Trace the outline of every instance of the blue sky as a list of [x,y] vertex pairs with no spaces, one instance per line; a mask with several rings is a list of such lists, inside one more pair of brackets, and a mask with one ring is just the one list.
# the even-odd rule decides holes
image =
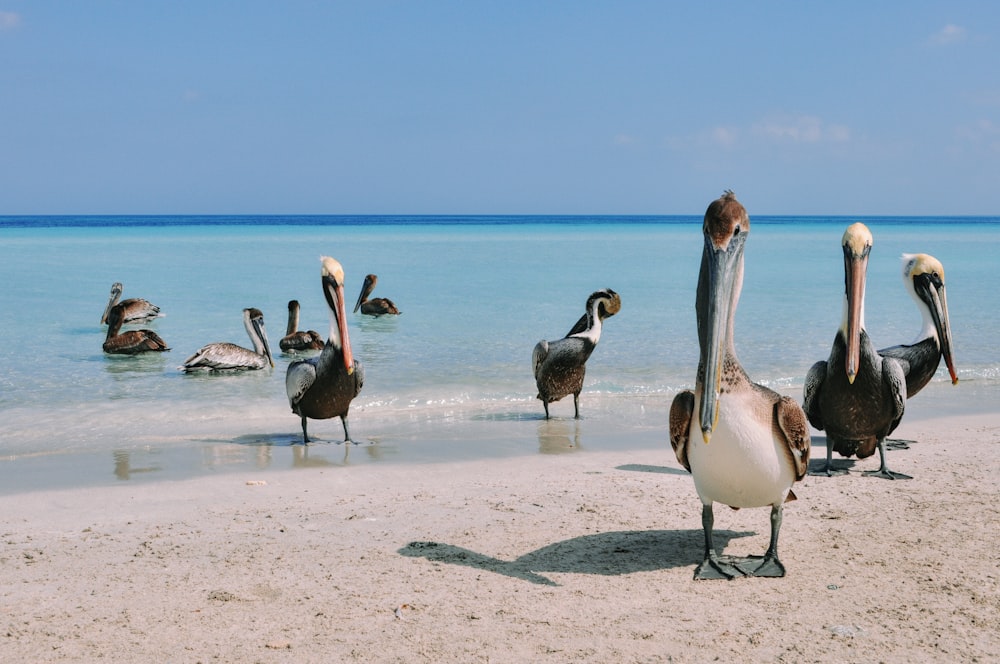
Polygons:
[[753,214],[1000,215],[1000,2],[979,2],[585,2],[273,2],[67,2],[0,0],[0,214],[407,214],[698,214],[726,188],[732,188]]

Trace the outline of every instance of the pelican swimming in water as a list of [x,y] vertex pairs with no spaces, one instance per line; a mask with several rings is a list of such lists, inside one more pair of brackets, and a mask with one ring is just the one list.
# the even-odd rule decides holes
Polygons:
[[543,340],[537,343],[532,352],[533,371],[538,391],[537,398],[543,402],[545,417],[549,418],[549,404],[572,393],[574,400],[575,418],[579,418],[579,396],[583,386],[586,362],[598,344],[602,330],[603,320],[615,314],[620,310],[621,302],[619,295],[610,288],[591,293],[587,301],[585,313],[564,338],[552,341]]
[[319,350],[323,348],[324,343],[319,333],[313,330],[303,331],[298,330],[300,306],[298,300],[289,300],[288,305],[288,318],[286,334],[279,342],[280,349],[285,352],[293,352],[311,350]]
[[250,350],[229,342],[219,342],[206,345],[186,360],[180,368],[185,372],[210,371],[249,370],[263,369],[274,365],[268,341],[262,312],[255,308],[245,308],[243,312],[244,326],[255,349]]
[[901,364],[906,380],[907,399],[912,398],[928,383],[936,372],[943,356],[953,384],[959,382],[952,356],[952,338],[945,291],[945,278],[943,265],[935,257],[925,254],[902,254],[904,285],[922,313],[923,326],[915,341],[909,345],[899,345],[879,350],[879,355],[896,359]]
[[393,302],[386,298],[375,298],[371,300],[367,299],[377,284],[377,276],[374,274],[368,274],[364,280],[363,286],[353,310],[354,314],[360,309],[362,314],[375,316],[386,315],[397,315],[401,313]]
[[318,419],[341,418],[346,442],[352,442],[348,428],[348,413],[351,402],[360,392],[364,379],[363,365],[353,358],[348,334],[344,296],[344,273],[341,264],[333,258],[322,256],[321,279],[324,294],[329,308],[330,328],[326,344],[319,356],[294,362],[288,366],[286,377],[286,391],[292,412],[300,416],[304,443],[310,442],[307,431],[307,418]]
[[113,307],[120,306],[122,311],[122,325],[145,323],[161,316],[160,307],[142,298],[130,298],[119,301],[123,292],[123,284],[115,281],[111,288],[109,300],[100,320],[102,325],[108,323],[109,315]]
[[836,335],[828,360],[815,363],[807,373],[803,390],[804,397],[803,406],[810,423],[817,429],[827,432],[827,461],[822,473],[830,476],[847,472],[832,469],[832,452],[836,451],[843,456],[857,455],[859,459],[870,457],[878,449],[881,461],[880,469],[864,474],[889,479],[909,479],[911,477],[890,471],[887,466],[885,438],[897,427],[904,413],[907,394],[905,372],[899,361],[893,357],[879,355],[865,330],[864,307],[866,271],[873,240],[870,230],[863,223],[855,223],[846,230],[842,238],[845,273],[845,292],[842,321]]
[[[680,392],[672,402],[669,419],[671,445],[679,462],[692,474],[701,505],[705,544],[704,559],[695,570],[695,579],[733,578],[739,576],[784,576],[786,570],[778,558],[777,545],[785,502],[796,498],[790,487],[806,474],[810,450],[809,430],[804,413],[795,401],[752,382],[737,359],[734,343],[734,319],[744,275],[744,246],[751,225],[746,211],[730,190],[709,206],[704,219],[704,246],[697,288],[696,307],[700,354],[695,390]],[[716,501],[734,508],[771,506],[769,547],[763,557],[737,558],[717,555],[713,541],[713,505]]]
[[108,329],[106,339],[103,345],[104,352],[110,354],[127,354],[131,355],[153,351],[168,351],[169,347],[161,337],[151,330],[143,329],[120,332],[124,319],[124,309],[120,303],[110,308],[107,317]]

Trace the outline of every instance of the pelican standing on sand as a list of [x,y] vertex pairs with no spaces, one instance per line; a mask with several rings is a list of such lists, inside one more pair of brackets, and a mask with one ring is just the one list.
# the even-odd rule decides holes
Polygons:
[[863,474],[888,479],[911,479],[906,475],[892,472],[887,467],[885,438],[897,427],[904,413],[907,394],[905,374],[900,362],[892,357],[884,357],[877,352],[864,327],[864,302],[867,265],[874,237],[863,223],[855,223],[846,230],[842,238],[845,273],[845,292],[842,321],[835,338],[828,360],[815,363],[807,373],[803,390],[804,398],[803,407],[813,427],[827,432],[827,460],[823,474],[830,476],[847,472],[832,469],[832,454],[834,450],[843,456],[857,455],[859,459],[870,457],[878,449],[881,461],[880,469]]
[[352,313],[357,312],[360,307],[362,314],[375,316],[386,315],[397,315],[401,313],[393,302],[386,298],[375,298],[371,300],[367,299],[377,284],[377,276],[374,274],[368,274],[365,278],[362,288]]
[[124,309],[120,303],[111,307],[106,317],[108,328],[106,339],[103,345],[104,352],[110,354],[127,354],[132,355],[145,352],[168,351],[168,347],[164,340],[151,330],[143,329],[120,332],[124,319]]
[[244,326],[255,350],[250,350],[228,342],[219,342],[206,345],[186,360],[180,368],[185,372],[210,371],[255,370],[274,366],[268,341],[262,312],[255,308],[245,308],[243,312]]
[[102,315],[101,324],[109,323],[109,315],[113,307],[121,306],[122,324],[135,324],[144,323],[161,316],[160,307],[142,298],[129,298],[119,302],[123,291],[123,285],[119,282],[114,282],[111,288],[109,300]]
[[952,356],[952,338],[945,291],[945,278],[943,265],[935,257],[925,254],[902,254],[904,284],[922,314],[923,326],[915,341],[909,345],[898,345],[877,351],[879,355],[896,359],[901,365],[906,379],[907,399],[912,398],[928,383],[936,372],[943,356],[953,384],[957,384],[958,380]]
[[586,362],[598,344],[602,330],[603,320],[615,314],[620,310],[621,302],[619,295],[610,288],[592,293],[587,300],[585,313],[564,338],[552,341],[541,340],[534,346],[532,357],[534,375],[538,391],[537,398],[543,402],[545,417],[549,418],[549,403],[573,394],[575,418],[579,419],[579,396],[583,386]]
[[[696,307],[700,354],[695,391],[683,391],[673,399],[669,419],[671,444],[679,462],[691,473],[701,502],[705,547],[704,559],[696,569],[695,579],[730,579],[739,576],[784,577],[785,569],[778,557],[777,545],[785,501],[796,499],[790,487],[806,474],[810,449],[809,431],[803,411],[792,399],[751,382],[737,358],[734,345],[734,319],[744,274],[744,247],[750,226],[748,214],[730,190],[709,206],[704,219],[704,246],[697,288]],[[717,501],[733,508],[771,506],[769,547],[763,557],[740,558],[717,555],[713,541],[713,505]]]
[[344,296],[344,273],[341,264],[333,258],[322,257],[321,278],[324,296],[329,307],[330,329],[326,344],[319,356],[294,362],[288,367],[286,375],[286,391],[292,412],[300,416],[304,443],[310,442],[307,431],[307,418],[318,419],[341,418],[346,442],[352,442],[348,428],[348,413],[351,402],[360,393],[364,379],[363,365],[353,358],[348,334]]
[[288,318],[286,334],[279,342],[280,349],[285,352],[293,352],[311,350],[319,350],[323,348],[324,343],[319,333],[313,330],[303,331],[298,331],[300,306],[298,300],[289,300],[288,305]]

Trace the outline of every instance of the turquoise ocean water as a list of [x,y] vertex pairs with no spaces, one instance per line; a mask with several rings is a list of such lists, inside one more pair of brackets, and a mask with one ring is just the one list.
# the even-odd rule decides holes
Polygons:
[[[702,243],[699,217],[0,217],[0,486],[2,492],[41,486],[104,483],[298,465],[347,466],[360,463],[403,463],[617,446],[667,446],[666,414],[675,392],[693,385],[697,360],[694,295]],[[994,250],[1000,240],[1000,218],[769,218],[752,216],[744,284],[736,322],[736,351],[753,379],[798,398],[808,366],[826,357],[841,317],[843,277],[840,237],[848,224],[861,219],[876,237],[867,279],[866,324],[879,347],[913,341],[922,320],[902,286],[900,253],[932,253],[944,263],[960,384],[952,387],[944,370],[907,406],[910,419],[995,409],[1000,390],[1000,311]],[[328,320],[319,280],[320,255],[332,255],[345,267],[347,294],[352,303],[367,272],[380,276],[375,295],[394,299],[404,315],[379,319],[350,315],[350,335],[355,354],[365,365],[367,383],[351,409],[352,435],[363,444],[345,449],[339,420],[312,422],[309,431],[328,443],[295,446],[301,431],[284,395],[284,372],[290,359],[276,349],[284,330],[288,299],[302,302],[302,326],[327,335]],[[622,311],[607,321],[600,345],[589,362],[579,421],[572,420],[572,399],[552,404],[553,421],[543,422],[531,372],[531,351],[538,339],[562,337],[578,319],[592,290],[610,286],[622,296]],[[124,297],[144,297],[158,304],[166,315],[150,325],[168,342],[172,352],[134,357],[104,356],[100,320],[112,281],[124,282]],[[176,367],[206,342],[229,341],[248,346],[240,311],[249,305],[263,310],[277,365],[274,370],[221,376],[187,376]]]

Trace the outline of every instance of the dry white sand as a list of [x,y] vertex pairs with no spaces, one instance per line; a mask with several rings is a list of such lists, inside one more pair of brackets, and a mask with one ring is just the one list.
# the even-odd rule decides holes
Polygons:
[[[808,477],[795,488],[800,500],[787,504],[779,551],[789,573],[784,579],[691,580],[702,553],[700,509],[691,478],[679,468],[670,449],[537,455],[484,461],[237,473],[191,480],[24,493],[0,498],[0,660],[7,662],[81,661],[218,662],[555,662],[578,661],[613,662],[822,662],[1000,661],[1000,557],[997,553],[1000,415],[905,422],[894,435],[919,441],[906,450],[890,452],[891,467],[915,479],[895,482],[861,476],[860,471],[877,467],[877,456],[857,463],[843,478]],[[733,554],[762,553],[768,544],[768,508],[736,510],[716,506],[717,541]],[[814,435],[813,459],[825,456],[823,435]]]

